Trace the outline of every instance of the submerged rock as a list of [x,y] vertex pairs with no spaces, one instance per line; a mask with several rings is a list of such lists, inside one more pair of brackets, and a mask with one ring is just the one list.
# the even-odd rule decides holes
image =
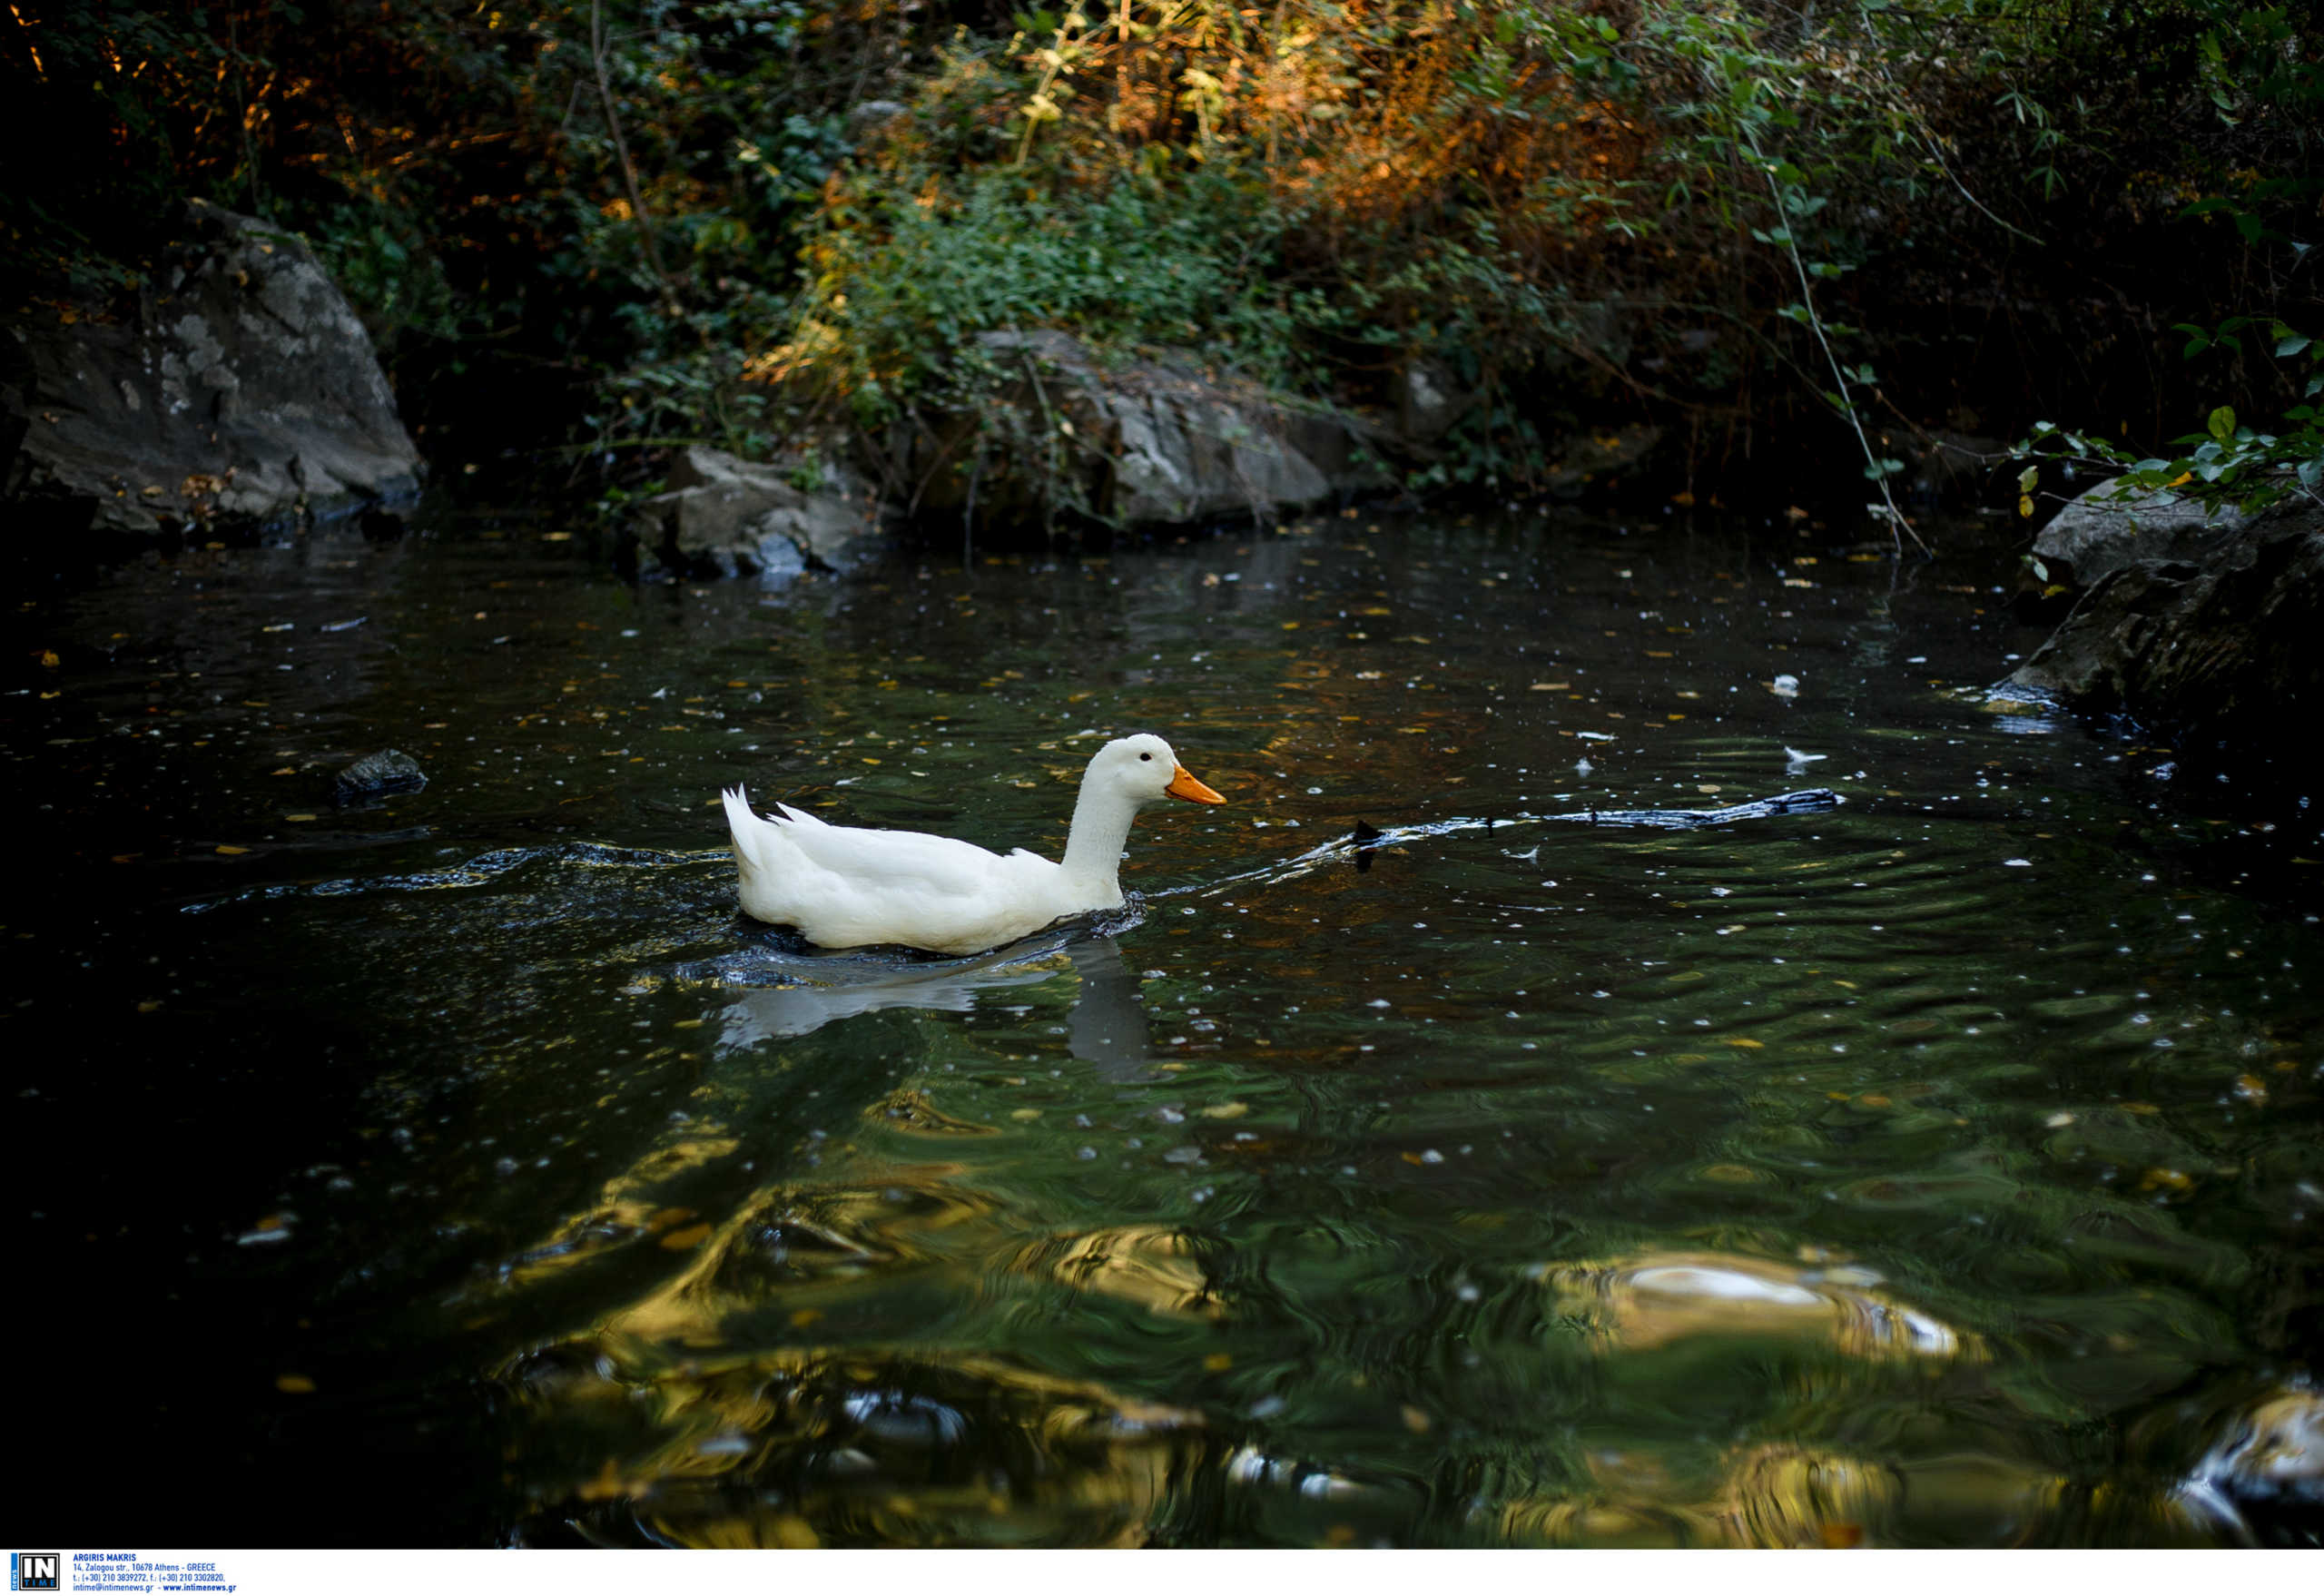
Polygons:
[[2048,547],[2089,585],[2055,634],[1995,691],[2003,696],[2043,698],[2087,714],[2121,714],[2180,744],[2181,754],[2202,754],[2237,764],[2269,761],[2280,748],[2304,766],[2312,708],[2324,690],[2324,655],[2314,643],[2324,620],[2324,507],[2304,499],[2287,500],[2252,515],[2205,515],[2196,507],[2143,500],[2119,509],[2101,507],[2087,493],[2059,518],[2076,517]]
[[1846,1270],[1805,1269],[1764,1259],[1714,1253],[1669,1253],[1607,1263],[1543,1266],[1538,1276],[1554,1293],[1557,1313],[1587,1328],[1591,1338],[1610,1352],[1644,1353],[1699,1335],[1786,1338],[1823,1345],[1865,1360],[1974,1359],[1984,1355],[1975,1343],[1933,1316],[1887,1298]]
[[756,574],[779,580],[810,570],[843,571],[867,559],[884,541],[883,508],[875,491],[843,469],[823,464],[812,487],[802,487],[790,468],[745,461],[715,448],[694,447],[682,451],[672,467],[665,492],[640,503],[629,527],[641,568],[666,567],[688,574]]
[[273,524],[358,507],[413,494],[421,467],[364,327],[302,241],[264,222],[193,202],[184,236],[145,281],[124,316],[16,324],[6,341],[0,412],[18,440],[1,492],[15,514],[64,530],[94,527],[143,536],[216,523]]
[[399,751],[389,749],[365,755],[337,773],[332,779],[334,798],[342,804],[362,802],[398,793],[420,790],[428,779],[416,760]]
[[2324,1535],[2324,1397],[2301,1383],[2275,1390],[2255,1406],[2234,1416],[2221,1439],[2205,1454],[2176,1493],[2181,1502],[2250,1542],[2316,1545]]

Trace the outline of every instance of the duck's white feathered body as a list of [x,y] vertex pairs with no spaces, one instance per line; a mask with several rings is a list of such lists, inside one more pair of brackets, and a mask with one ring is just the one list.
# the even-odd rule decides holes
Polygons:
[[753,814],[740,786],[724,793],[743,911],[760,921],[795,927],[811,941],[832,949],[891,943],[961,955],[997,947],[1068,917],[1121,906],[1118,862],[1137,810],[1167,795],[1215,803],[1225,801],[1183,769],[1162,738],[1143,734],[1110,742],[1095,755],[1084,775],[1062,863],[1018,849],[1003,856],[967,842],[925,833],[833,826],[789,806],[778,806],[781,818]]

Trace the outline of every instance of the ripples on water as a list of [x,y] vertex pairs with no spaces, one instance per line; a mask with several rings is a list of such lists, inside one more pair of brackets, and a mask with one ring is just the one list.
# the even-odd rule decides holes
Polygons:
[[[88,1293],[64,1425],[91,1465],[133,1459],[86,1513],[274,1510],[281,1540],[698,1545],[2202,1545],[2312,1541],[2319,1508],[2317,834],[2304,809],[2227,820],[2155,806],[2157,752],[1984,702],[1976,690],[2025,648],[1976,552],[1912,568],[1738,533],[1658,537],[1523,517],[1488,527],[1347,523],[1073,561],[895,566],[854,583],[627,590],[556,545],[456,532],[380,547],[335,538],[152,560],[27,606],[7,721],[18,832],[43,839],[11,919],[23,1135],[36,1153],[17,1223],[39,1267]],[[1097,735],[1157,728],[1233,807],[1149,813],[1131,838],[1132,911],[970,960],[817,951],[735,917],[714,793],[730,781],[845,818],[1053,848]],[[1682,832],[1567,823],[1594,809],[1709,809],[1815,782],[1844,806]],[[385,744],[421,759],[428,790],[345,813],[317,795],[330,767]]]

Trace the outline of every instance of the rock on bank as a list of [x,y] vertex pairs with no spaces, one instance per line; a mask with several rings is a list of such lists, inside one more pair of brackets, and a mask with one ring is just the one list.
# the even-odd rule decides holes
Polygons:
[[2315,720],[2324,690],[2324,506],[2296,497],[2248,516],[2232,510],[2210,512],[2162,495],[2125,506],[2102,484],[2070,503],[2035,542],[2037,557],[2067,564],[2084,590],[2055,633],[2000,689],[2047,697],[2087,714],[2123,714],[2208,764],[2273,765],[2288,776],[2312,758]]
[[149,536],[215,522],[275,524],[404,497],[416,490],[420,464],[366,331],[338,289],[299,240],[257,220],[197,202],[189,207],[184,232],[118,318],[56,315],[18,324],[0,339],[0,432],[9,454],[0,491],[16,521],[65,532],[89,528]]

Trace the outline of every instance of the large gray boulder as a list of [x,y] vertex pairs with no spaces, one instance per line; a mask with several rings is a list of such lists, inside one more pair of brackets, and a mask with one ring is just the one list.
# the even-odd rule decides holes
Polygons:
[[2288,770],[2312,763],[2314,730],[2324,685],[2324,505],[2295,498],[2248,516],[2206,517],[2158,503],[2138,516],[2118,517],[2109,538],[2083,529],[2059,542],[2058,557],[2073,561],[2075,575],[2098,571],[2056,633],[2002,685],[2001,693],[2047,698],[2087,714],[2122,714],[2179,743],[2182,754],[2207,751],[2231,764],[2278,763]]
[[[1000,371],[1001,384],[993,412],[950,417],[941,430],[899,439],[892,450],[922,512],[978,509],[983,516],[1033,516],[1059,507],[1058,497],[1074,509],[1127,527],[1181,524],[1295,510],[1339,494],[1384,488],[1389,479],[1370,456],[1374,438],[1364,423],[1324,410],[1290,404],[1258,386],[1185,362],[1105,361],[1068,333],[1044,330],[985,332],[976,339],[981,355]],[[1002,409],[1025,425],[1017,434],[989,424]]]
[[2210,507],[2163,490],[2118,498],[2116,485],[2110,480],[2085,490],[2066,505],[2036,536],[2033,553],[2049,567],[2049,579],[2087,588],[2112,572],[2136,564],[2159,561],[2202,562],[2230,544],[2247,523],[2243,513],[2230,506]]
[[809,570],[844,571],[865,562],[884,546],[887,524],[883,507],[874,490],[842,468],[823,464],[812,472],[746,461],[717,449],[695,445],[682,451],[673,463],[663,493],[637,503],[629,526],[641,569],[659,567],[687,574],[752,574],[780,580]]
[[18,512],[45,507],[50,519],[143,536],[220,522],[277,524],[411,495],[421,468],[362,323],[301,241],[261,222],[197,202],[189,208],[184,235],[140,287],[134,304],[115,320],[89,316],[19,324],[9,330],[0,403],[14,446],[0,493]]

